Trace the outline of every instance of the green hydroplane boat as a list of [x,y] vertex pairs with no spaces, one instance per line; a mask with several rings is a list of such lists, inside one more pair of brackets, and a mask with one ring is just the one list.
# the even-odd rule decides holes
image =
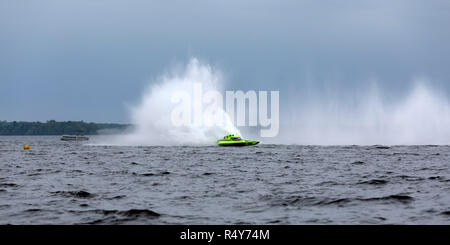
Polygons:
[[259,141],[245,140],[244,140],[239,137],[232,134],[231,134],[224,136],[224,138],[218,140],[217,143],[220,146],[244,146],[255,145],[259,143]]

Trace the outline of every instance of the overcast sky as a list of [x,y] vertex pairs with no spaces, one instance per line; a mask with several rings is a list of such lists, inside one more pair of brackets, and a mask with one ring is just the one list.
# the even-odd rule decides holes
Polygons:
[[398,95],[411,87],[415,77],[422,77],[439,90],[450,95],[450,1],[395,1],[341,1],[229,1],[124,1],[98,0],[48,1],[0,0],[0,120],[79,120],[101,122],[129,122],[126,105],[137,103],[146,85],[175,63],[186,63],[192,55],[224,72],[228,89],[280,90],[285,101],[295,97],[308,96],[307,91],[315,90],[314,96],[330,87],[343,96],[350,91],[359,91],[374,79],[385,94]]

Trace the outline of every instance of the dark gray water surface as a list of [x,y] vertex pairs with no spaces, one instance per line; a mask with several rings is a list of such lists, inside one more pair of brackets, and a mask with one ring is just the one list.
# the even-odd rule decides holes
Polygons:
[[[96,146],[78,142],[61,142],[58,137],[0,137],[0,224],[450,224],[450,146],[327,146],[261,145],[237,148],[179,146],[169,147]],[[23,144],[30,144],[31,150],[23,150]]]

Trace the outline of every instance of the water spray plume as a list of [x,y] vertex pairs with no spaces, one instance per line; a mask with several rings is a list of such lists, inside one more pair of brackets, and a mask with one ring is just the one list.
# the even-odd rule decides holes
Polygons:
[[376,88],[372,88],[366,93],[362,93],[360,97],[354,100],[358,103],[348,104],[343,104],[343,100],[329,99],[324,98],[321,102],[305,102],[303,110],[298,110],[295,126],[287,124],[281,129],[290,133],[279,137],[278,142],[308,145],[372,145],[376,144],[395,145],[423,145],[428,144],[445,145],[450,144],[450,104],[446,97],[430,88],[425,81],[416,82],[406,97],[399,98],[394,102],[388,102],[382,99],[381,94]]
[[[366,93],[359,93],[360,97],[354,99],[353,103],[346,103],[342,97],[335,97],[329,98],[318,93],[310,98],[317,98],[291,104],[281,104],[282,109],[291,109],[289,118],[281,117],[280,136],[264,139],[265,143],[286,144],[321,145],[371,145],[375,144],[398,145],[450,144],[450,104],[445,95],[439,93],[431,89],[426,81],[419,81],[406,96],[390,102],[384,101],[376,87],[369,88]],[[204,91],[223,91],[220,73],[209,66],[201,63],[193,57],[181,72],[162,76],[149,87],[145,92],[140,103],[131,109],[132,122],[135,127],[133,132],[127,135],[116,138],[111,144],[134,145],[172,145],[187,144],[191,145],[212,144],[225,135],[230,134],[242,136],[222,107],[216,109],[224,120],[214,125],[198,124],[194,123],[182,126],[175,126],[171,120],[171,113],[175,105],[170,97],[177,91],[191,91],[190,97],[195,97],[194,88],[200,83]],[[201,121],[215,121],[216,117],[204,118],[203,114],[192,113],[192,122]]]
[[[219,112],[224,120],[212,125],[192,123],[188,125],[180,126],[173,125],[171,118],[171,113],[176,105],[171,101],[171,97],[178,91],[189,92],[192,98],[193,89],[196,84],[201,84],[203,91],[207,91],[212,90],[216,91],[221,89],[222,80],[219,72],[214,70],[208,65],[200,63],[196,58],[192,58],[182,72],[162,76],[150,87],[146,90],[139,105],[131,108],[132,122],[135,127],[133,132],[127,135],[116,138],[114,144],[135,145],[163,145],[206,144],[214,144],[217,139],[222,137],[228,133],[240,135],[239,130],[235,128],[223,108],[217,108],[218,114]],[[214,120],[214,118],[203,118],[203,114],[197,114],[193,113],[192,118],[193,122],[205,120]]]

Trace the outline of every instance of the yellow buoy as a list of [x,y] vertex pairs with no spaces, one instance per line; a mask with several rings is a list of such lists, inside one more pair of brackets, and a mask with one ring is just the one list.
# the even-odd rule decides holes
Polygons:
[[28,150],[30,148],[29,145],[24,145],[24,150]]

